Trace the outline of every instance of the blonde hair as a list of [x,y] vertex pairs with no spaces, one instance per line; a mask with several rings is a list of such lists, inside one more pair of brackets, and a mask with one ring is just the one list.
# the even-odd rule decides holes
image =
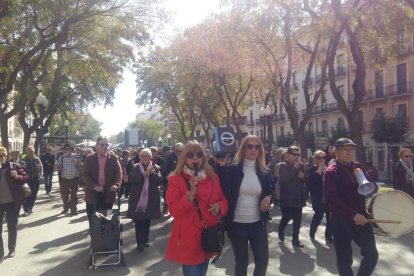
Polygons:
[[183,171],[183,169],[186,164],[186,156],[188,152],[202,152],[204,153],[202,166],[201,166],[200,170],[204,168],[206,175],[212,179],[214,178],[214,172],[212,168],[209,164],[206,159],[206,154],[203,148],[198,142],[194,140],[189,140],[184,146],[182,151],[180,155],[175,169],[172,174],[176,175],[180,175]]
[[320,154],[321,154],[325,157],[326,157],[326,153],[322,150],[317,150],[315,151],[313,156],[315,157]]
[[412,153],[410,152],[412,152],[410,148],[401,148],[399,152],[399,156],[401,159],[406,152]]
[[7,149],[4,147],[0,147],[0,153],[4,153],[7,157]]
[[241,163],[244,160],[245,154],[246,149],[245,149],[247,142],[248,142],[252,140],[256,140],[260,145],[259,152],[258,158],[257,156],[257,161],[259,165],[259,168],[263,173],[267,171],[268,169],[265,162],[265,153],[263,144],[260,138],[254,135],[246,135],[242,140],[239,147],[235,157],[234,163],[237,165]]

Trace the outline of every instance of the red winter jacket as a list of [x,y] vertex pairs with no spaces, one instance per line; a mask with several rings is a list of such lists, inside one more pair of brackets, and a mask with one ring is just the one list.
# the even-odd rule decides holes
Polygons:
[[[168,178],[169,185],[167,191],[167,196],[166,200],[171,214],[174,220],[167,250],[166,258],[171,261],[187,265],[193,265],[200,264],[208,258],[211,258],[214,254],[204,252],[201,246],[201,231],[202,229],[200,220],[193,202],[190,201],[186,195],[188,191],[184,178],[185,177],[189,180],[190,176],[184,174],[182,175],[170,175]],[[218,176],[214,174],[213,180],[208,177],[203,181],[198,183],[198,187],[197,196],[199,200],[201,212],[207,227],[217,225],[218,221],[218,217],[214,216],[208,212],[211,204],[219,203],[221,208],[221,215],[223,216],[227,213],[228,205],[226,200],[222,192]]]

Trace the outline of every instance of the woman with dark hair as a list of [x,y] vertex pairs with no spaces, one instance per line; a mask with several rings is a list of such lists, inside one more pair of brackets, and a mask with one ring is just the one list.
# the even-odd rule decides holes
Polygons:
[[170,210],[171,215],[174,219],[166,256],[166,259],[182,264],[182,269],[185,276],[206,276],[209,260],[214,254],[204,252],[201,244],[202,224],[195,206],[197,200],[206,227],[216,226],[219,222],[220,217],[226,215],[227,211],[227,201],[222,192],[218,176],[213,171],[207,160],[203,147],[197,141],[189,141],[183,148],[174,171],[168,176],[167,204]]
[[150,149],[146,148],[139,152],[140,161],[132,166],[131,171],[129,175],[130,193],[128,204],[128,208],[127,217],[133,219],[135,224],[135,232],[138,252],[142,252],[144,248],[149,247],[149,242],[148,244],[151,220],[161,217],[160,202],[160,194],[158,188],[162,183],[161,177],[155,173],[155,165],[151,163],[152,154]]
[[266,224],[269,219],[269,209],[271,202],[272,189],[271,191],[272,178],[265,162],[265,153],[262,141],[257,136],[251,135],[244,137],[236,154],[234,164],[227,166],[228,156],[223,159],[215,159],[220,166],[218,170],[223,191],[229,203],[229,210],[226,219],[227,232],[231,243],[235,258],[235,276],[243,276],[247,275],[248,257],[248,245],[249,243],[253,252],[255,265],[254,276],[262,276],[266,274],[269,256],[268,239]]
[[324,151],[326,156],[325,161],[326,166],[327,166],[335,159],[335,155],[334,146],[332,144],[328,144],[325,148]]

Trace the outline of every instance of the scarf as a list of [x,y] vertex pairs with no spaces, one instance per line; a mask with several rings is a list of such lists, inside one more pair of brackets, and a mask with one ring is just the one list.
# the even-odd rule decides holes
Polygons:
[[[406,182],[409,183],[413,181],[414,179],[414,174],[413,167],[411,163],[408,163],[401,159],[400,160],[400,161],[406,172],[405,178],[406,176]],[[412,184],[414,184],[413,182]]]
[[144,177],[144,182],[139,201],[138,201],[135,212],[140,212],[144,213],[146,211],[148,203],[149,178],[150,172],[152,169],[152,165],[151,161],[148,165],[147,169],[145,170],[141,162],[139,162],[138,165],[139,168]]
[[[194,176],[194,170],[190,169],[186,164],[183,168],[183,172],[188,175],[192,177]],[[206,178],[206,174],[204,170],[205,169],[202,169],[198,171],[198,176],[202,178],[204,180]]]

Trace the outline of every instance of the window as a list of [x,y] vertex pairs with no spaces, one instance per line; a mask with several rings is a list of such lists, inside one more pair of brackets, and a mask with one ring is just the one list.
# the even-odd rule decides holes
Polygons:
[[328,125],[327,120],[323,120],[322,123],[322,134],[325,136],[329,135],[328,134]]
[[293,98],[292,100],[292,104],[295,111],[297,111],[297,105],[298,107],[297,98]]
[[250,124],[253,124],[254,121],[253,116],[253,110],[250,110],[249,116],[250,118]]
[[297,84],[296,76],[296,72],[293,72],[291,76],[292,76],[292,82],[293,86],[296,86]]
[[375,79],[375,93],[376,97],[383,96],[384,94],[384,79],[383,70],[377,70],[374,77]]
[[282,125],[280,128],[280,132],[281,136],[284,136],[284,128]]
[[344,119],[342,118],[338,118],[338,122],[336,123],[338,123],[338,127],[342,129],[346,128],[345,127]]
[[344,87],[342,84],[342,86],[338,86],[339,93],[342,98],[344,98],[344,90],[345,92]]
[[377,148],[377,158],[378,170],[380,171],[384,171],[385,165],[384,167],[385,162],[384,157],[385,159],[384,149],[385,148],[380,146],[378,147]]
[[399,104],[398,103],[397,108],[396,118],[406,118],[407,113],[406,108],[406,104]]
[[378,107],[380,108],[376,108],[375,111],[374,120],[381,120],[384,116],[384,112],[382,107]]
[[327,99],[326,90],[324,90],[321,95],[321,104],[323,109],[326,109],[327,105]]
[[308,124],[308,132],[314,133],[313,132],[313,124],[314,123],[310,122]]
[[397,77],[397,93],[399,94],[408,92],[407,91],[407,68],[406,63],[401,64],[397,65],[396,69]]
[[363,131],[364,129],[363,115],[363,111],[361,110],[359,110],[357,114],[357,120],[358,126],[360,131]]
[[311,92],[309,95],[310,103],[312,103],[313,99],[313,95]]

